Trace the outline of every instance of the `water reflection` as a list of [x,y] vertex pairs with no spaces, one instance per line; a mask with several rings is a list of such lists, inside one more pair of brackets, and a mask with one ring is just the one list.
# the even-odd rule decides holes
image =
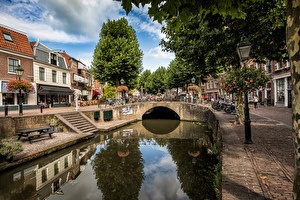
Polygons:
[[143,127],[152,133],[157,134],[166,134],[170,133],[176,129],[179,126],[180,122],[179,120],[170,120],[166,119],[162,120],[163,119],[158,120],[148,119],[142,121],[142,125],[145,126]]
[[181,122],[170,134],[158,135],[152,133],[140,122],[105,135],[101,135],[93,140],[87,142],[35,161],[7,172],[0,174],[0,199],[110,199],[146,199],[216,199],[214,184],[215,177],[214,166],[218,162],[212,151],[212,146],[210,132],[205,126],[187,122]]

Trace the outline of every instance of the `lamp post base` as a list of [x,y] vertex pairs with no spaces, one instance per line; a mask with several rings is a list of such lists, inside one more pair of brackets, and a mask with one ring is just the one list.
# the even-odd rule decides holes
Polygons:
[[245,105],[244,109],[245,117],[244,123],[245,133],[245,142],[243,143],[247,144],[251,144],[253,143],[251,137],[252,137],[251,134],[251,123],[249,110],[248,99],[248,94],[246,91],[244,95],[245,99]]

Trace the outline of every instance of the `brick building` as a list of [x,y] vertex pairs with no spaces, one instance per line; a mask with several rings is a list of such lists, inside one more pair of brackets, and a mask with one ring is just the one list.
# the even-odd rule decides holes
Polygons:
[[[2,107],[5,103],[9,105],[11,109],[17,109],[18,102],[18,92],[9,91],[6,89],[6,85],[9,80],[18,78],[16,76],[15,69],[20,66],[25,70],[21,78],[21,79],[33,82],[33,65],[34,55],[27,37],[25,33],[8,27],[0,24],[0,71],[1,69],[0,78],[0,100],[1,98],[0,105]],[[35,92],[30,94],[26,94],[22,93],[23,101],[23,105],[31,105],[36,103]]]

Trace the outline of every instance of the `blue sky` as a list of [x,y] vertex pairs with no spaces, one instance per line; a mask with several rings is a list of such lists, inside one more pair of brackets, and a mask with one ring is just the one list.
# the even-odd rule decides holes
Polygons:
[[34,41],[39,40],[52,49],[57,50],[65,50],[71,56],[81,61],[89,67],[92,61],[95,47],[99,40],[99,35],[103,23],[107,22],[108,19],[115,20],[125,17],[131,26],[135,29],[140,46],[144,53],[143,60],[143,68],[151,70],[153,72],[160,66],[168,67],[170,61],[174,59],[174,54],[161,51],[159,44],[164,35],[159,31],[162,25],[149,18],[147,12],[147,7],[143,8],[139,8],[133,7],[133,10],[127,17],[121,6],[121,3],[111,0],[2,0],[0,8],[0,24],[13,28],[26,33],[30,41]]

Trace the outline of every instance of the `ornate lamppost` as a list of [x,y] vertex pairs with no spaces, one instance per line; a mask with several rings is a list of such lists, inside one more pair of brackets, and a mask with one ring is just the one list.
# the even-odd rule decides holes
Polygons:
[[[192,86],[192,91],[191,103],[194,103],[194,89]],[[193,87],[194,86],[195,80],[194,76],[191,80],[192,84],[192,85]]]
[[[18,102],[19,106],[19,115],[23,115],[22,99],[22,88],[19,88]],[[15,69],[16,76],[18,77],[15,77],[19,80],[21,80],[21,76],[23,75],[24,70],[19,64],[19,67]]]
[[[245,136],[245,144],[251,144],[253,143],[251,137],[251,123],[249,111],[248,96],[248,91],[245,91],[244,94],[244,112],[245,116],[244,120]],[[250,52],[251,48],[251,43],[247,40],[243,41],[241,41],[241,42],[237,44],[237,51],[240,59],[243,64],[243,67],[247,67],[245,66],[245,62],[249,57]]]
[[[125,104],[124,93],[124,92],[122,89],[121,96],[122,100],[122,104]],[[120,82],[122,86],[125,82],[123,78],[121,78],[120,81]]]

